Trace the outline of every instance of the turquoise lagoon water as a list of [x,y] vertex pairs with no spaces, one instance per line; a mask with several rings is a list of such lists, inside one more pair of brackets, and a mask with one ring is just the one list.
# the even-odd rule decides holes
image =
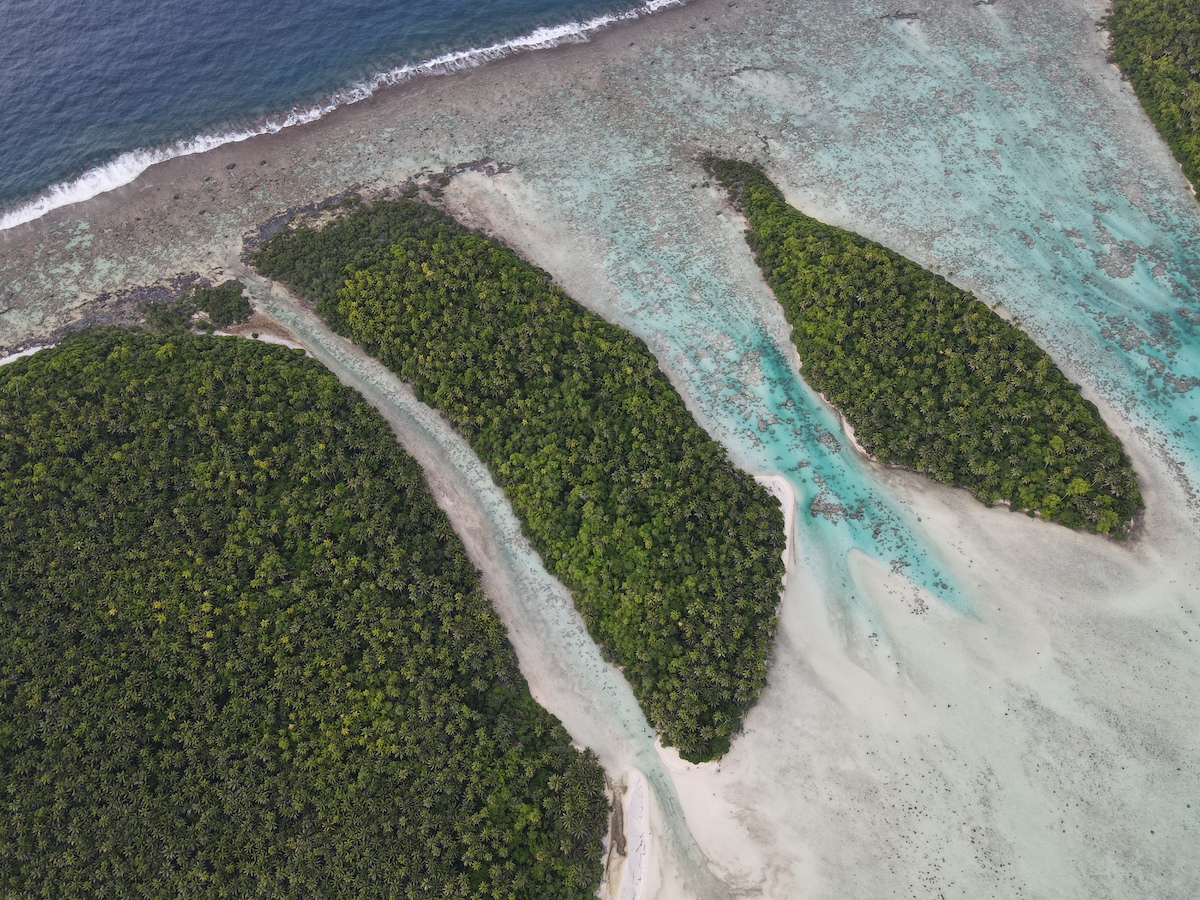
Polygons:
[[752,265],[731,270],[724,242],[741,240],[733,223],[717,231],[697,220],[720,209],[715,194],[702,187],[694,156],[709,149],[763,160],[797,207],[874,238],[947,275],[1018,320],[1104,408],[1117,431],[1169,459],[1187,493],[1200,483],[1200,348],[1195,337],[1200,314],[1193,285],[1200,282],[1200,222],[1186,183],[1126,88],[1105,61],[1097,4],[923,4],[917,19],[885,19],[882,4],[828,2],[771,17],[771,38],[750,50],[714,40],[689,59],[659,52],[654,75],[631,87],[633,115],[620,127],[573,108],[571,128],[594,129],[603,152],[586,157],[587,169],[546,163],[529,179],[550,179],[562,206],[587,213],[577,228],[604,236],[607,275],[621,296],[602,312],[643,337],[671,372],[700,418],[748,469],[783,473],[797,490],[797,547],[835,610],[865,627],[879,624],[850,574],[854,550],[895,569],[955,611],[971,615],[972,601],[914,516],[846,443],[836,416],[795,377],[781,313],[745,282],[757,278]]

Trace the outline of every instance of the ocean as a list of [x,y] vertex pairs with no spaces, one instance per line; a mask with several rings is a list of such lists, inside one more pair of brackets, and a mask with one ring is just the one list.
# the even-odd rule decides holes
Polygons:
[[513,52],[581,40],[609,23],[674,4],[671,0],[403,0],[386,4],[364,0],[264,0],[255,3],[220,0],[197,4],[167,4],[138,0],[109,5],[75,0],[0,0],[0,229],[34,219],[49,210],[125,184],[154,162],[311,120],[337,106],[365,98],[383,85],[472,65]]

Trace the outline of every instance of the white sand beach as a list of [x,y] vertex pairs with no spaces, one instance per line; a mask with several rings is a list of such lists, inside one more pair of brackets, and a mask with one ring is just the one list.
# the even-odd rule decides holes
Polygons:
[[625,860],[620,872],[620,878],[610,896],[615,900],[644,900],[652,895],[652,888],[658,881],[657,861],[651,825],[650,805],[652,801],[649,786],[644,776],[636,769],[630,769],[627,775],[627,782],[624,797],[624,831],[627,850]]

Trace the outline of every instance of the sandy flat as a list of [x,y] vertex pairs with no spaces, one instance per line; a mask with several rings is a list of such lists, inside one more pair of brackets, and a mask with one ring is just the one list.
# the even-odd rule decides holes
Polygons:
[[649,895],[657,874],[657,864],[650,824],[650,789],[644,777],[637,769],[631,769],[628,774],[625,801],[624,817],[627,848],[627,858],[622,870],[618,888],[614,896],[615,900],[645,900]]

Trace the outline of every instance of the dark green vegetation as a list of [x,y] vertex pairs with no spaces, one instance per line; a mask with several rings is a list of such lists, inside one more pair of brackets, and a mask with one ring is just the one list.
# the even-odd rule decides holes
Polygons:
[[1146,113],[1167,142],[1186,176],[1194,186],[1200,182],[1200,4],[1193,0],[1114,0],[1107,24],[1112,37],[1111,58],[1130,81]]
[[252,309],[244,294],[244,286],[234,279],[216,286],[196,285],[186,294],[173,302],[152,304],[147,309],[147,322],[154,327],[165,328],[192,325],[192,316],[199,312],[205,313],[208,319],[201,319],[198,324],[210,330],[214,327],[226,327],[241,322],[250,317]]
[[0,369],[0,897],[408,897],[587,898],[598,883],[607,812],[602,772],[592,756],[574,751],[561,724],[532,701],[505,635],[456,536],[382,419],[303,353],[234,338],[108,330],[82,333],[62,345]]
[[254,255],[255,265],[313,301],[335,329],[349,336],[412,384],[421,400],[441,410],[472,445],[507,494],[533,545],[549,568],[569,588],[595,640],[621,666],[651,724],[689,760],[709,759],[724,753],[743,716],[765,684],[765,661],[772,644],[782,572],[783,531],[778,504],[698,427],[642,342],[583,309],[538,270],[504,247],[467,231],[444,214],[420,202],[401,200],[357,208],[318,231],[302,227],[281,232]]
[[784,308],[803,365],[802,376],[846,417],[864,448],[881,460],[908,467],[948,484],[965,487],[987,504],[1004,501],[1069,527],[1121,534],[1143,504],[1128,457],[1104,425],[1096,409],[1030,339],[967,292],[880,245],[855,234],[823,224],[793,209],[760,169],[748,163],[708,158],[704,164],[750,221],[746,238],[767,280]]

